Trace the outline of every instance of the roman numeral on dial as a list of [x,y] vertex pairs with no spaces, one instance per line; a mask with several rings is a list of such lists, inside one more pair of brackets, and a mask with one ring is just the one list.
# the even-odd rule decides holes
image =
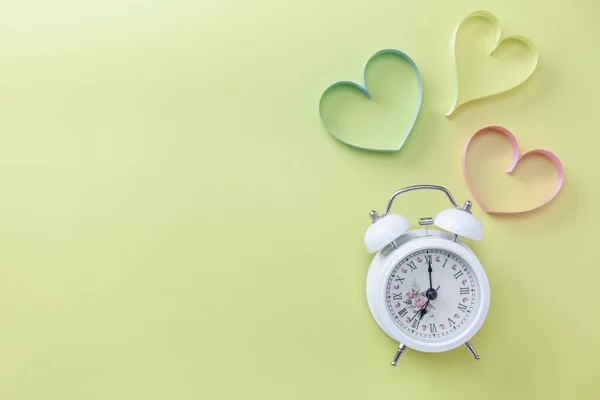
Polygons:
[[402,317],[408,313],[406,312],[408,312],[406,308],[401,309],[403,310],[398,311],[399,316]]
[[448,322],[450,326],[457,324],[450,318],[448,318]]
[[425,255],[425,260],[427,264],[431,263],[432,261],[432,256],[430,255]]
[[393,300],[402,300],[402,293],[397,293],[399,294],[393,294]]
[[411,271],[413,271],[417,269],[417,267],[415,263],[413,262],[415,261],[410,261],[408,264],[409,268],[410,266]]
[[463,295],[468,295],[469,293],[469,288],[467,287],[461,287],[460,289],[460,293],[461,295],[465,294]]
[[395,281],[400,281],[400,284],[403,284],[403,281],[406,279],[404,278],[399,277],[401,276],[397,276],[395,279]]
[[452,276],[456,277],[454,278],[457,279],[461,276],[463,275],[463,271],[461,270],[459,271],[455,274]]
[[461,303],[459,303],[457,307],[458,307],[459,310],[464,312],[465,311],[467,310],[467,306]]
[[419,322],[417,319],[414,319],[412,323],[412,327],[416,329],[418,328]]
[[430,322],[430,332],[435,333],[433,332],[437,332],[436,326],[435,324],[431,324]]

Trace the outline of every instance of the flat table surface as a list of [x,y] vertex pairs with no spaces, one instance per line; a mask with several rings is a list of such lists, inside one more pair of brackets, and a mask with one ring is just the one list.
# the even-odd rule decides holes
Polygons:
[[[600,390],[597,363],[600,352],[600,320],[596,313],[600,252],[597,239],[600,170],[597,166],[600,23],[598,1],[471,0],[402,2],[385,0],[351,3],[346,1],[138,0],[6,0],[0,6],[0,290],[0,398],[4,400],[182,399],[596,399]],[[473,212],[484,223],[484,241],[470,244],[487,270],[492,292],[490,315],[472,342],[482,358],[476,363],[463,348],[436,355],[407,350],[396,369],[389,367],[397,345],[378,328],[366,307],[365,280],[371,257],[362,246],[371,208],[381,212],[393,190],[418,183],[448,186],[459,202],[473,198],[462,175],[461,156],[466,139],[486,125],[501,125],[515,134],[523,152],[541,147],[557,154],[565,168],[565,185],[555,200],[537,212],[518,216],[491,216],[474,203]],[[423,75],[423,103],[415,128],[400,152],[377,153],[352,149],[329,136],[319,119],[318,100],[327,86],[340,79],[362,83],[363,66],[373,53],[386,47],[401,50],[412,57]],[[450,119],[444,116],[452,100],[454,80],[450,43],[453,30],[471,10],[488,9],[500,19],[503,35],[524,34],[536,44],[540,55],[539,68],[521,88],[459,109]],[[556,173],[548,161],[538,157],[525,160],[513,176],[504,173],[511,156],[509,143],[491,134],[474,143],[467,157],[475,186],[491,206],[515,210],[540,203],[552,190]],[[517,46],[490,58],[486,52],[494,42],[489,26],[474,20],[458,43],[461,97],[508,85],[526,69],[528,53]],[[416,225],[419,217],[432,217],[449,205],[441,195],[417,193],[399,198],[393,209]],[[361,135],[396,128],[395,114],[370,110],[363,99]],[[393,71],[396,60],[381,58],[371,71],[374,88],[402,88]],[[344,108],[332,111],[345,122]]]

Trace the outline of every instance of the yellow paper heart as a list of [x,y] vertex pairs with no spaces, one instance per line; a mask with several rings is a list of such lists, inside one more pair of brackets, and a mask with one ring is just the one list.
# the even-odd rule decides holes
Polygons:
[[[450,116],[460,107],[468,103],[498,95],[516,88],[528,80],[536,69],[538,63],[539,55],[535,46],[529,38],[521,35],[514,35],[503,38],[499,21],[493,14],[487,11],[479,10],[470,13],[461,21],[454,31],[451,42],[451,51],[455,74],[455,78],[454,99],[450,108],[445,116]],[[492,24],[495,30],[495,43],[489,53],[491,57],[502,43],[511,40],[515,40],[520,42],[531,49],[533,57],[532,63],[527,76],[523,79],[505,89],[474,98],[458,103],[459,96],[458,67],[456,52],[456,39],[459,30],[464,23],[471,18],[483,18]]]

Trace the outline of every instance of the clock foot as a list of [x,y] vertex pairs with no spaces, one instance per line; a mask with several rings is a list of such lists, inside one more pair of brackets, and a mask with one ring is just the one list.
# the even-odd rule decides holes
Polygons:
[[474,349],[469,341],[468,341],[464,344],[467,349],[474,358],[475,360],[479,360],[480,358],[480,357]]
[[395,356],[391,364],[393,368],[394,367],[397,365],[398,358],[399,359],[406,349],[406,345],[400,343],[395,355]]

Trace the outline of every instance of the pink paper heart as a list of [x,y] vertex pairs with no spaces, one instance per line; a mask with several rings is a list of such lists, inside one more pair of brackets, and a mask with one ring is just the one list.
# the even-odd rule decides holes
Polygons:
[[[465,178],[468,187],[477,203],[479,204],[483,211],[489,214],[519,214],[529,212],[537,209],[547,204],[556,197],[562,186],[564,181],[564,169],[558,157],[553,153],[547,150],[541,149],[535,149],[520,155],[518,143],[514,135],[505,128],[497,126],[489,126],[481,129],[468,139],[463,150],[462,161],[463,174]],[[517,211],[499,211],[491,210],[483,201],[476,190],[469,177],[466,161],[467,152],[470,144],[476,136],[486,132],[495,132],[500,133],[507,137],[512,145],[513,153],[513,159],[506,172],[509,174],[513,172],[517,164],[525,157],[532,154],[539,154],[544,156],[552,162],[557,172],[557,182],[551,195],[543,202],[539,205],[528,209]]]

